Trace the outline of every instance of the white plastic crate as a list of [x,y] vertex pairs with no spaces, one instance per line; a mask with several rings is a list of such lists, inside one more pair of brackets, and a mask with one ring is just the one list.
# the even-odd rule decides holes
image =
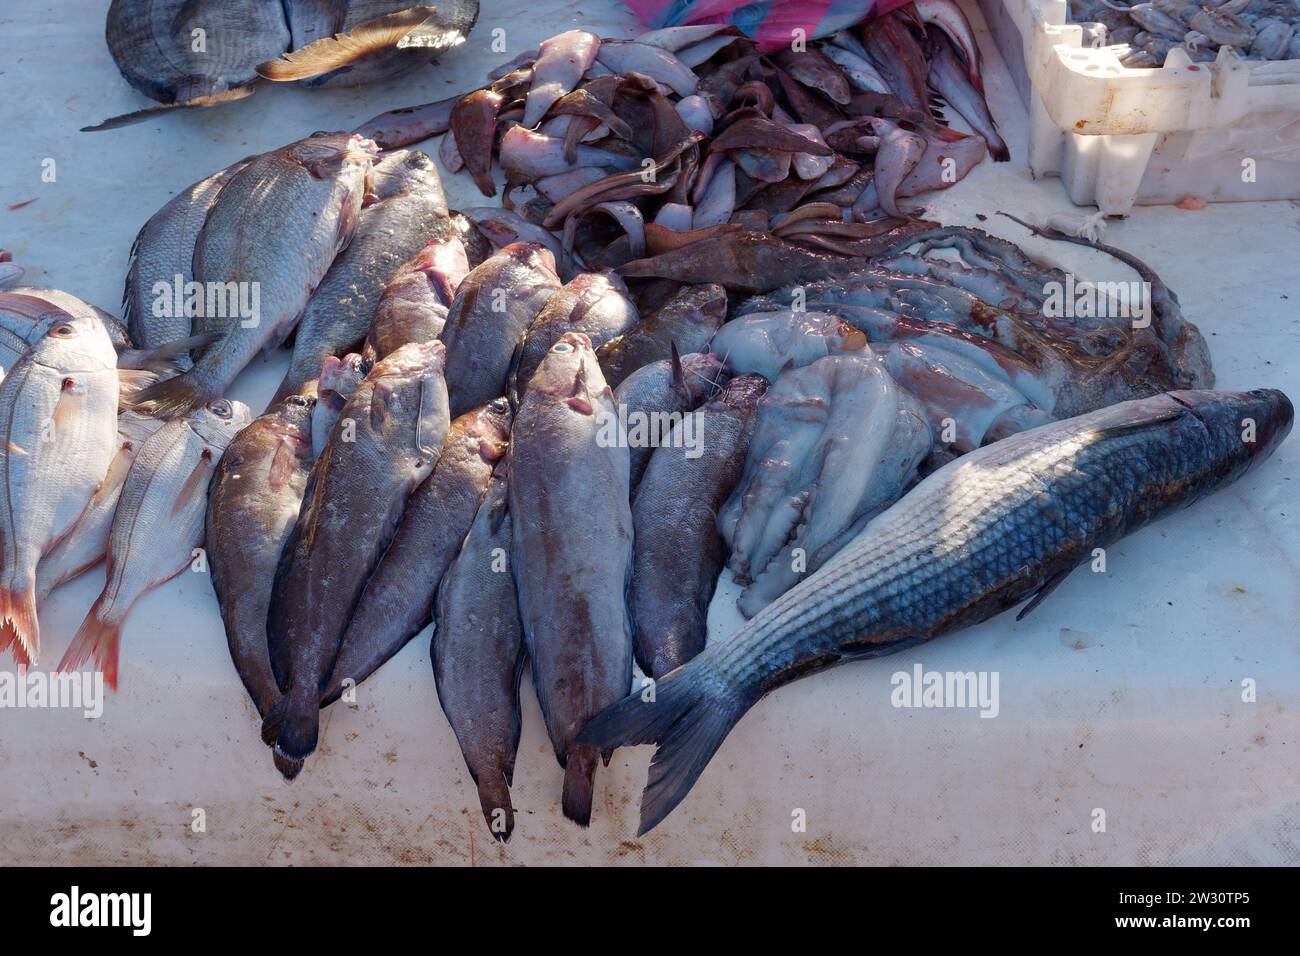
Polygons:
[[1097,205],[1107,216],[1127,216],[1135,205],[1170,204],[1190,196],[1210,202],[1300,198],[1300,61],[1247,61],[1225,48],[1213,63],[1192,63],[1182,49],[1172,49],[1162,68],[1126,68],[1118,61],[1128,46],[1095,46],[1094,25],[1069,23],[1066,0],[978,0],[989,26],[1029,112],[1029,168],[1035,176],[1060,175],[1071,200],[1080,205]]

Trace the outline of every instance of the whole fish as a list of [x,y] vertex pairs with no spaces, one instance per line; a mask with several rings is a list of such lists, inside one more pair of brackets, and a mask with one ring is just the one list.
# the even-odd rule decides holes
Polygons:
[[515,584],[507,561],[513,537],[504,464],[493,477],[457,557],[444,574],[436,596],[437,623],[429,649],[439,703],[451,725],[477,790],[484,817],[495,839],[508,841],[514,827],[514,811],[509,793],[521,730],[519,686],[526,659]]
[[350,353],[342,358],[330,356],[322,364],[316,386],[316,399],[310,415],[310,440],[314,458],[322,452],[347,402],[368,373],[373,364],[360,354]]
[[252,418],[247,405],[219,398],[203,408],[161,425],[140,447],[126,477],[112,521],[107,547],[105,584],[59,664],[59,671],[73,670],[89,660],[111,688],[117,687],[121,631],[130,610],[141,597],[184,571],[194,559],[194,549],[202,545],[209,484],[226,446]]
[[615,73],[624,75],[634,72],[647,76],[669,88],[679,97],[685,97],[694,93],[699,81],[695,73],[672,53],[662,48],[641,43],[634,40],[602,40],[597,53],[597,60]]
[[[191,333],[191,317],[187,310],[175,308],[177,300],[184,302],[187,283],[193,281],[192,263],[195,244],[209,212],[223,187],[248,161],[242,160],[179,192],[144,224],[133,243],[123,299],[122,313],[134,345],[149,349],[189,337]],[[189,358],[186,354],[183,368],[189,368]]]
[[[630,423],[667,422],[674,416],[692,411],[726,385],[730,374],[717,356],[711,353],[695,353],[679,356],[674,351],[670,358],[650,363],[638,369],[625,378],[615,391],[614,402],[619,414]],[[632,424],[627,437],[630,471],[630,491],[635,492],[657,444],[650,429]]]
[[121,491],[132,463],[145,440],[164,423],[160,420],[128,409],[118,416],[117,450],[99,487],[73,529],[42,557],[37,567],[36,600],[38,608],[58,586],[77,577],[104,558],[107,548],[110,529]]
[[277,347],[295,327],[312,293],[336,256],[352,240],[377,147],[348,133],[320,134],[252,159],[222,189],[195,244],[194,275],[216,307],[205,306],[194,322],[196,331],[215,334],[219,338],[196,359],[193,369],[143,390],[136,400],[163,417],[173,417],[201,407],[221,394],[260,349]]
[[928,46],[930,59],[927,77],[929,85],[970,124],[971,128],[985,140],[990,154],[996,163],[1010,161],[1010,151],[1000,134],[983,95],[970,81],[950,43],[937,38]]
[[872,118],[870,122],[880,138],[874,161],[874,186],[879,208],[893,218],[907,219],[909,215],[901,211],[897,204],[898,193],[901,187],[926,152],[927,140],[920,135],[882,118]]
[[260,716],[265,718],[281,697],[271,666],[267,633],[267,614],[276,567],[284,544],[296,520],[314,458],[310,431],[314,399],[296,394],[282,399],[238,433],[226,448],[211,483],[206,520],[206,546],[211,576],[228,642],[232,662]]
[[596,146],[578,145],[572,161],[566,156],[565,139],[532,131],[521,124],[509,128],[501,139],[499,150],[499,161],[511,182],[525,182],[566,173],[576,168],[593,166],[612,167],[617,170],[626,171],[639,168],[640,158],[631,151]]
[[894,94],[909,107],[928,113],[928,98],[926,90],[927,66],[923,52],[904,22],[893,14],[868,20],[863,27],[863,43],[867,52]]
[[[634,567],[628,595],[636,659],[643,672],[657,679],[699,654],[705,645],[708,611],[725,558],[725,545],[717,529],[717,514],[742,474],[756,412],[769,383],[758,374],[733,378],[721,393],[675,426],[667,444],[654,452],[633,499],[633,519],[635,536]],[[687,442],[685,432],[691,430],[693,444]]]
[[374,367],[345,406],[341,417],[355,423],[351,435],[336,427],[312,471],[297,521],[286,541],[275,576],[266,624],[273,671],[284,696],[263,722],[263,740],[274,741],[274,763],[287,780],[295,777],[317,745],[320,696],[329,678],[346,627],[366,581],[396,529],[410,492],[434,470],[449,424],[443,369],[445,350],[440,342],[405,345]]
[[661,306],[622,334],[598,347],[597,356],[608,384],[615,390],[628,375],[647,364],[671,357],[674,347],[680,355],[703,351],[727,318],[727,298],[725,290],[717,284],[687,285]]
[[34,662],[39,649],[39,626],[36,614],[36,573],[39,560],[77,521],[104,480],[117,449],[117,407],[119,387],[114,346],[102,322],[92,313],[75,316],[42,298],[5,292],[6,303],[28,308],[35,327],[31,346],[6,373],[0,388],[0,650],[10,645],[20,666]]
[[632,644],[625,596],[632,565],[632,517],[629,502],[628,453],[610,429],[617,430],[617,413],[588,338],[571,331],[555,342],[529,384],[515,419],[509,454],[509,507],[513,527],[512,563],[533,680],[555,754],[565,770],[562,800],[563,814],[583,827],[589,823],[599,748],[574,746],[575,735],[592,716],[627,693],[631,682]]
[[583,333],[595,348],[632,329],[638,321],[639,315],[625,284],[614,272],[579,273],[549,299],[528,326],[511,374],[512,386],[517,394],[522,392],[552,347],[566,331]]
[[457,94],[439,101],[412,107],[400,108],[377,115],[356,128],[355,132],[363,137],[375,141],[382,149],[389,150],[409,146],[446,132],[450,127],[451,111],[464,94]]
[[403,344],[434,340],[441,334],[457,289],[470,270],[465,244],[455,235],[444,240],[432,239],[410,260],[401,267],[380,296],[366,341],[366,354],[372,361],[385,357]]
[[718,643],[658,683],[653,704],[634,695],[598,717],[580,734],[579,743],[598,748],[658,742],[641,811],[641,833],[657,825],[684,797],[736,722],[766,693],[790,681],[844,661],[883,656],[992,617],[1030,598],[1022,617],[1099,547],[1107,547],[1153,520],[1179,510],[1235,480],[1269,456],[1290,431],[1294,413],[1290,399],[1275,389],[1246,392],[1180,391],[1127,402],[1017,434],[959,458],[927,477],[820,570],[773,603],[729,640]]
[[447,568],[455,558],[477,510],[497,462],[504,457],[510,434],[511,408],[503,397],[452,420],[434,471],[412,493],[391,543],[371,575],[344,634],[323,703],[329,703],[342,694],[346,679],[358,685],[401,648],[433,619],[436,591]]
[[467,94],[456,103],[450,114],[450,128],[458,150],[482,195],[492,197],[497,193],[492,174],[492,160],[498,114],[507,101],[506,95],[491,89],[484,89]]
[[511,358],[525,330],[560,287],[554,256],[537,243],[521,242],[508,245],[472,271],[461,281],[439,338],[447,347],[447,383],[452,415],[459,416],[504,394],[510,373]]
[[595,60],[601,41],[595,34],[582,30],[570,30],[549,38],[542,43],[533,66],[532,81],[526,98],[522,126],[531,129],[537,127],[555,102],[574,89]]
[[361,210],[352,240],[336,258],[309,300],[296,333],[292,360],[276,395],[277,399],[298,392],[317,375],[325,358],[359,349],[373,321],[381,293],[398,271],[430,238],[450,238],[452,233],[440,178],[433,160],[421,152],[404,150],[386,154],[373,168],[373,193],[378,200]]

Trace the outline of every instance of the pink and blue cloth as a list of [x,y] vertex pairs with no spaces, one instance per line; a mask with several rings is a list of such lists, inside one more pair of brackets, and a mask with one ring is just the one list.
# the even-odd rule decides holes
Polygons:
[[747,3],[740,0],[624,0],[644,23],[653,28],[700,24],[723,23],[734,25],[756,41],[760,50],[768,51],[788,45],[799,29],[808,40],[825,37],[872,17],[881,16],[907,4],[911,0],[759,0]]

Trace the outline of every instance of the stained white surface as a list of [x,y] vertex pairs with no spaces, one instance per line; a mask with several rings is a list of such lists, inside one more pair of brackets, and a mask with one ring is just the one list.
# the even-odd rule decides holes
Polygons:
[[[356,708],[334,706],[325,717],[322,747],[293,785],[282,783],[258,737],[254,713],[233,671],[207,576],[188,572],[138,604],[124,635],[121,686],[98,721],[71,711],[0,711],[0,858],[8,862],[116,863],[980,863],[1097,864],[1295,862],[1300,858],[1300,720],[1299,438],[1294,435],[1268,463],[1232,488],[1112,548],[1107,574],[1079,571],[1019,625],[1009,615],[894,658],[846,666],[777,691],[740,722],[682,807],[651,835],[636,839],[636,811],[650,750],[622,751],[599,773],[593,826],[582,832],[559,815],[560,776],[526,680],[524,730],[513,792],[520,819],[507,847],[489,840],[467,772],[436,700],[424,633],[360,689]],[[232,161],[320,129],[350,128],[385,109],[429,101],[477,85],[486,70],[546,36],[577,25],[617,36],[635,22],[614,0],[487,0],[473,37],[438,66],[384,88],[320,92],[275,87],[231,106],[92,135],[77,128],[147,104],[119,78],[103,43],[104,2],[14,0],[0,12],[0,244],[29,270],[28,282],[60,287],[115,311],[132,236],[155,209],[189,183]],[[1208,338],[1222,388],[1279,386],[1300,397],[1300,204],[1283,202],[1139,210],[1131,221],[1111,224],[1109,240],[1143,257],[1164,276]],[[986,164],[931,205],[942,221],[979,224],[1074,269],[1080,278],[1133,277],[1101,256],[1035,239],[993,213],[1001,207],[1033,220],[1069,206],[1057,181],[1032,182],[1024,168],[1024,115],[996,50],[982,35],[992,107],[1016,156],[1011,164]],[[889,676],[920,661],[926,669],[999,671],[1001,715],[982,720],[972,711],[894,709]],[[98,570],[58,591],[43,614],[43,668],[54,666],[103,581]],[[260,410],[286,363],[283,355],[254,363],[232,392]],[[715,637],[737,624],[726,585],[713,605]],[[452,205],[481,202],[467,177],[444,177]],[[487,52],[493,28],[506,29],[507,53]],[[1258,702],[1241,701],[1242,678],[1258,681]],[[1106,810],[1106,833],[1091,831],[1094,808]],[[206,811],[206,833],[191,830],[193,808]],[[45,158],[56,160],[57,182],[40,179]],[[795,809],[806,811],[806,833],[791,829]]]

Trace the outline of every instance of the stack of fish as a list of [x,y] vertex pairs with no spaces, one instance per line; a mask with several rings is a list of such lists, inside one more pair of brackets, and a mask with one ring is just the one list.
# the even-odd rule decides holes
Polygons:
[[1216,59],[1221,48],[1230,48],[1240,57],[1258,60],[1300,59],[1300,7],[1291,0],[1157,0],[1132,4],[1115,3],[1111,0],[1069,0],[1069,14],[1073,22],[1102,24],[1106,28],[1105,43],[1128,46],[1119,59],[1128,67],[1161,67],[1171,49],[1182,48],[1193,61],[1206,62]]
[[[496,195],[492,161],[498,160],[507,178],[503,208],[465,210],[499,243],[522,239],[547,243],[565,277],[582,268],[620,268],[625,276],[662,276],[698,259],[704,274],[674,276],[757,292],[758,277],[780,269],[790,281],[833,275],[836,265],[922,227],[899,201],[956,183],[989,152],[999,161],[1010,156],[984,101],[979,55],[969,23],[952,0],[928,0],[813,44],[760,55],[753,41],[727,25],[676,27],[652,31],[633,40],[603,39],[581,29],[556,35],[492,73],[489,86],[438,103],[382,114],[358,130],[386,147],[404,146],[450,129],[438,150],[447,169],[467,171],[485,196]],[[942,103],[963,116],[977,135],[958,133],[942,120]]]
[[139,598],[188,567],[201,540],[208,485],[226,444],[251,418],[246,406],[217,399],[169,423],[128,408],[119,413],[119,403],[130,399],[141,382],[176,373],[174,349],[134,350],[125,329],[114,317],[63,291],[16,287],[0,293],[0,416],[5,421],[0,463],[3,470],[4,550],[0,560],[0,649],[9,649],[20,667],[34,664],[41,648],[38,609],[55,588],[105,560],[108,579],[59,665],[64,670],[92,659],[111,687],[117,684],[119,642],[126,617]]
[[478,17],[478,0],[416,4],[400,0],[113,0],[107,15],[106,36],[109,50],[123,77],[142,94],[162,104],[110,119],[90,129],[111,129],[171,110],[207,107],[251,96],[258,80],[299,81],[308,86],[352,86],[387,79],[435,59],[440,53],[463,43]]

